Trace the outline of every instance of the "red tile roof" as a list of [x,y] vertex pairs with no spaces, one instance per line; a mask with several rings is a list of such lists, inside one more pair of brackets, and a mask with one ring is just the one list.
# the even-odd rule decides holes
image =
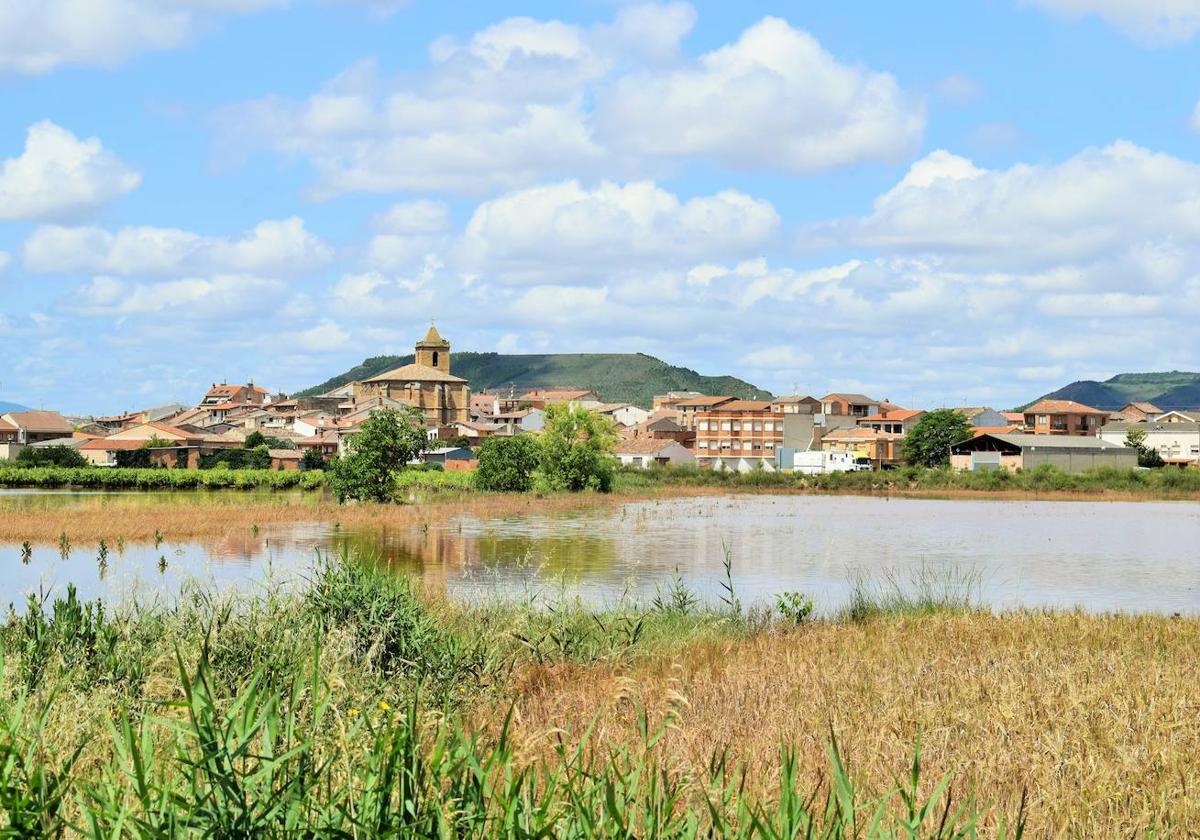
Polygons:
[[1037,402],[1025,410],[1025,414],[1047,414],[1062,413],[1107,415],[1111,412],[1102,411],[1086,405],[1070,400],[1061,400],[1045,399]]

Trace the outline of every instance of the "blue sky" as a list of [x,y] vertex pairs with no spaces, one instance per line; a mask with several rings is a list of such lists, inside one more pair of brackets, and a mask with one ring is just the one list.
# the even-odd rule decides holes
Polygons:
[[709,374],[736,374],[777,392],[859,390],[904,403],[1013,405],[1075,378],[1103,378],[1123,370],[1196,369],[1200,262],[1200,0],[990,0],[916,3],[437,3],[408,0],[9,0],[0,18],[0,399],[97,415],[176,399],[193,403],[212,380],[246,380],[286,391],[314,384],[370,355],[407,352],[431,317],[459,350],[518,352],[643,351]]

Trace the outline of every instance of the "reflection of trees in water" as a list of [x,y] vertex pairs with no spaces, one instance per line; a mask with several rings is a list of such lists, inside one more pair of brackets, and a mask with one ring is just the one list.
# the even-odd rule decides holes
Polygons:
[[444,584],[451,575],[476,569],[534,568],[544,575],[555,576],[611,569],[617,565],[617,547],[610,538],[582,534],[559,536],[503,535],[465,535],[449,528],[415,526],[396,530],[384,528],[364,529],[337,533],[330,540],[331,548],[340,553],[349,553],[361,560],[395,572],[416,572],[427,584]]

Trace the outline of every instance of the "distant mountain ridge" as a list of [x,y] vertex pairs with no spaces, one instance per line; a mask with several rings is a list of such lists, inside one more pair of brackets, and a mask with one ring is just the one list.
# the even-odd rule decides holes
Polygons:
[[1179,371],[1150,373],[1121,373],[1105,381],[1083,380],[1077,381],[1049,393],[1038,399],[1062,399],[1071,400],[1104,410],[1118,410],[1128,403],[1140,401],[1150,402],[1166,411],[1200,407],[1200,373]]
[[[545,387],[594,389],[604,402],[621,402],[650,407],[654,395],[672,391],[694,391],[714,395],[726,395],[746,399],[771,399],[771,393],[733,376],[705,376],[689,369],[672,365],[646,354],[593,353],[589,354],[514,354],[456,352],[451,354],[451,373],[469,380],[472,391],[511,387],[518,389]],[[414,355],[379,356],[366,359],[359,365],[320,384],[299,392],[297,396],[319,394],[355,380],[367,379],[414,361]]]
[[0,401],[0,414],[15,412],[30,411],[28,407],[12,402]]

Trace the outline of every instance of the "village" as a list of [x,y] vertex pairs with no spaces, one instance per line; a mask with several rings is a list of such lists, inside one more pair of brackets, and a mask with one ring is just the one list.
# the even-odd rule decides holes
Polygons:
[[[546,406],[557,402],[580,406],[610,419],[620,435],[613,454],[624,467],[689,466],[716,470],[814,473],[888,470],[904,463],[904,439],[927,412],[858,393],[833,392],[820,397],[794,394],[761,401],[692,392],[669,392],[654,397],[652,406],[602,402],[596,390],[580,387],[494,389],[473,393],[467,380],[452,374],[450,344],[433,325],[415,347],[415,362],[314,396],[274,395],[256,384],[213,383],[195,406],[168,404],[113,416],[69,417],[48,409],[0,414],[0,460],[15,460],[25,448],[69,447],[93,467],[152,466],[187,469],[250,466],[280,470],[317,468],[347,451],[347,443],[373,411],[387,408],[415,409],[424,415],[430,443],[420,459],[453,471],[475,468],[474,448],[488,437],[537,433],[543,428]],[[949,463],[958,470],[1028,469],[1047,464],[1067,472],[1137,467],[1139,454],[1127,442],[1136,438],[1169,466],[1195,466],[1200,458],[1200,411],[1165,411],[1148,402],[1133,402],[1112,413],[1067,400],[1044,399],[1016,413],[983,406],[952,407],[969,422],[973,437],[951,447]]]

